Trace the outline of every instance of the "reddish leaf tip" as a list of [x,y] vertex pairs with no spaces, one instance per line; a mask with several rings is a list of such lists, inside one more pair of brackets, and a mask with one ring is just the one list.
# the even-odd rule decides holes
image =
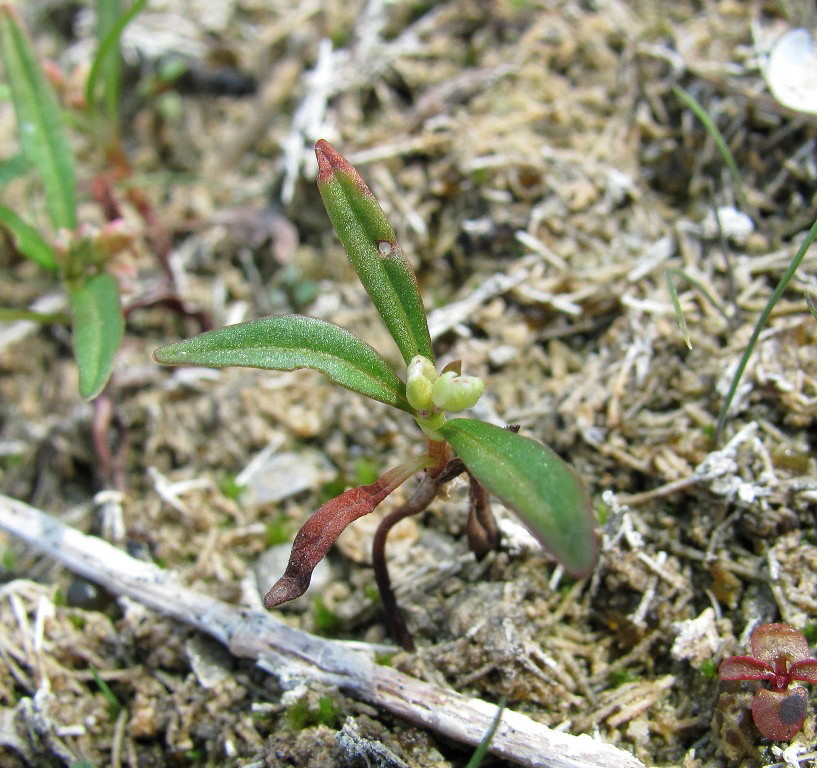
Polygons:
[[334,173],[338,171],[343,171],[356,173],[352,165],[324,139],[319,139],[315,146],[315,151],[319,169],[318,178],[318,183],[324,183],[330,180]]
[[285,574],[271,587],[264,597],[264,605],[267,609],[271,609],[303,595],[308,587],[311,579],[311,572],[306,578],[305,584],[302,580],[299,580]]
[[341,173],[356,186],[361,194],[370,198],[374,198],[372,193],[354,166],[341,154],[324,139],[316,141],[315,152],[318,164],[318,176],[317,181],[319,186],[324,185],[332,180],[336,174]]

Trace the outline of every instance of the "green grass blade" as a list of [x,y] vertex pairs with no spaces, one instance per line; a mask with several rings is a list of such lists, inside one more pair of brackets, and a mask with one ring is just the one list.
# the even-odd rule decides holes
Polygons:
[[73,231],[76,227],[76,179],[73,156],[65,130],[62,112],[56,97],[40,66],[35,52],[14,11],[3,4],[0,8],[0,47],[12,95],[22,150],[40,174],[44,186],[47,208],[54,229],[63,227]]
[[98,274],[68,288],[73,318],[73,335],[74,351],[79,370],[79,390],[82,397],[92,399],[102,391],[111,374],[115,356],[124,334],[124,319],[121,311],[118,284],[110,274]]
[[729,409],[751,355],[762,331],[768,321],[774,307],[786,289],[809,248],[817,237],[817,219],[812,225],[805,238],[766,304],[759,317],[749,341],[739,362],[726,396],[719,412],[715,434],[715,444],[719,443],[728,414]]
[[671,300],[681,334],[688,349],[692,348],[691,342],[687,326],[680,303],[677,290],[673,280],[673,274],[679,270],[666,269],[665,274],[665,278],[666,284]]
[[95,667],[91,666],[91,672],[94,679],[107,703],[109,714],[111,719],[115,719],[118,714],[122,709],[122,705],[117,698],[106,681],[101,676]]
[[283,315],[263,318],[207,332],[200,335],[156,350],[153,357],[159,363],[173,365],[195,365],[216,367],[239,366],[285,371],[307,368],[319,371],[335,383],[358,393],[408,412],[414,413],[405,398],[405,386],[383,358],[371,347],[348,331],[333,324],[313,318],[294,315]]
[[487,753],[491,743],[499,727],[505,707],[504,700],[499,706],[489,729],[483,738],[465,768],[478,768]]
[[517,514],[545,548],[555,556],[569,574],[583,578],[591,572],[597,560],[599,544],[591,500],[578,474],[550,448],[529,438],[487,423],[470,419],[454,418],[437,429],[451,445],[473,476],[493,494]]
[[0,226],[6,229],[13,239],[17,248],[21,254],[44,267],[50,269],[56,269],[58,265],[52,248],[40,235],[36,229],[25,222],[12,210],[0,204]]
[[318,187],[325,206],[334,227],[361,282],[375,305],[407,364],[416,354],[434,360],[425,312],[414,272],[396,240],[394,232],[373,195],[354,167],[324,140],[319,140],[315,149],[319,167]]
[[734,157],[725,139],[717,126],[701,104],[687,91],[675,85],[673,89],[674,94],[694,113],[714,142],[731,175],[735,188],[735,194],[742,209],[756,220],[755,213],[746,196],[742,178]]
[[692,345],[674,281],[672,277],[677,277],[682,279],[703,295],[729,325],[730,320],[723,308],[706,288],[698,281],[681,269],[670,268],[665,271],[666,286],[669,292],[680,331],[688,348],[692,349]]
[[806,290],[805,295],[805,299],[807,307],[810,313],[815,320],[817,320],[817,304],[815,304],[814,298]]
[[119,52],[119,45],[124,28],[146,7],[147,0],[136,0],[124,14],[120,14],[120,5],[118,0],[98,0],[97,5],[98,22],[97,27],[98,47],[91,66],[86,84],[85,99],[89,109],[94,110],[96,103],[96,90],[101,79],[103,86],[103,101],[107,119],[115,126],[118,122],[119,97],[121,88],[121,62]]

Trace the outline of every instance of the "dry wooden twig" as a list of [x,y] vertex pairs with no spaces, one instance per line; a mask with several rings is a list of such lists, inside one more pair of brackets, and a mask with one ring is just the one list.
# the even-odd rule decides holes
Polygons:
[[[87,535],[22,502],[0,495],[0,527],[113,593],[128,596],[153,609],[191,625],[223,642],[235,656],[255,659],[260,666],[277,676],[283,685],[293,685],[306,680],[335,685],[351,695],[463,743],[477,745],[489,729],[497,706],[418,680],[374,662],[371,657],[338,641],[326,640],[289,627],[267,613],[235,606],[196,592],[176,582],[172,573],[135,559],[101,539]],[[584,735],[576,736],[555,731],[517,712],[506,710],[489,751],[522,765],[549,768],[645,768],[632,754]]]

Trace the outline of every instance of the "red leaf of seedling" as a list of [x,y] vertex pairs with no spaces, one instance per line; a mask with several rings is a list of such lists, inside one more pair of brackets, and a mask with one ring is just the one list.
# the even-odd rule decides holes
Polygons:
[[817,684],[817,659],[810,658],[794,662],[790,668],[790,679],[815,684]]
[[763,738],[775,741],[789,741],[795,736],[802,726],[807,712],[807,694],[804,688],[796,687],[785,691],[774,691],[766,689],[759,689],[756,693],[753,703],[752,712],[753,719],[758,730]]
[[285,573],[273,586],[264,597],[264,605],[270,609],[300,596],[307,590],[314,569],[346,527],[355,520],[373,511],[376,506],[408,478],[431,464],[431,459],[425,455],[388,471],[372,484],[352,488],[322,505],[307,521],[296,536]]
[[759,626],[754,630],[750,641],[753,657],[774,666],[776,662],[782,659],[789,662],[803,660],[810,657],[808,642],[802,633],[787,624],[777,623],[767,623]]
[[721,662],[718,673],[721,680],[735,681],[742,680],[765,680],[774,681],[775,673],[772,666],[749,656],[737,656],[728,658]]

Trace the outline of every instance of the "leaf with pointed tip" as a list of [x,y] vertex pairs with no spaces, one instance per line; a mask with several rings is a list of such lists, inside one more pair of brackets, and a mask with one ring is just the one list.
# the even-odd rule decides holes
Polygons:
[[73,318],[73,337],[74,351],[79,370],[79,390],[82,397],[92,399],[102,391],[112,372],[115,355],[120,345],[124,331],[124,321],[120,305],[118,284],[110,274],[100,274],[91,277],[74,286],[69,286],[69,295]]
[[448,441],[474,477],[518,515],[545,548],[575,577],[584,577],[591,572],[597,560],[599,544],[590,497],[576,471],[547,446],[494,425],[472,419],[456,418],[448,421],[438,428],[439,433]]
[[396,240],[395,234],[373,194],[353,166],[325,140],[319,140],[315,148],[319,168],[318,187],[327,212],[355,270],[401,352],[407,365],[416,354],[434,360],[426,316],[414,271]]
[[171,365],[194,365],[215,367],[240,366],[285,371],[308,368],[321,372],[333,382],[358,393],[413,414],[405,396],[405,386],[383,358],[371,347],[348,331],[336,325],[314,318],[296,315],[284,315],[263,318],[206,332],[195,337],[155,350],[154,359],[159,363]]
[[20,144],[24,154],[38,170],[43,182],[47,207],[54,229],[64,228],[74,230],[77,224],[75,167],[71,148],[66,133],[61,109],[53,90],[40,65],[33,47],[19,20],[17,13],[9,6],[0,4],[0,49],[5,67],[17,121]]

